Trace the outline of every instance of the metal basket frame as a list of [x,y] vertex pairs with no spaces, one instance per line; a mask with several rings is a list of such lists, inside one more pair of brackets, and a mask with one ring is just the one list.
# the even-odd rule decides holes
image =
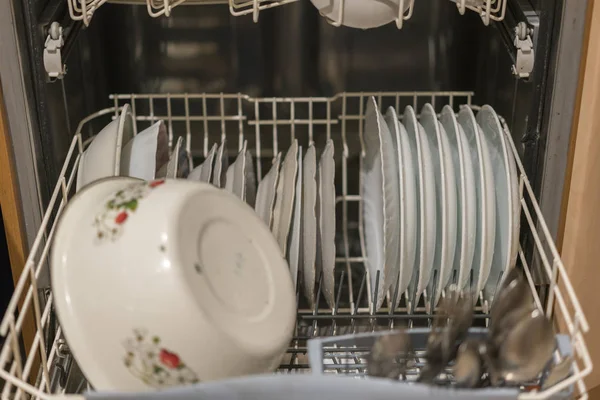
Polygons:
[[[67,0],[70,15],[73,20],[81,20],[88,27],[95,11],[106,2],[122,4],[146,4],[148,14],[152,17],[164,16],[169,17],[174,7],[181,5],[203,5],[228,4],[231,15],[236,17],[251,14],[254,22],[258,22],[260,12],[272,8],[299,1],[300,0]],[[502,21],[505,16],[507,0],[450,0],[455,2],[461,15],[468,9],[478,13],[485,25],[489,25],[490,21]],[[415,0],[399,0],[399,12],[395,22],[398,29],[402,29],[404,22],[412,17]],[[333,26],[340,27],[343,23],[343,9],[345,0],[340,0],[339,14],[335,20],[328,20]]]
[[[135,132],[162,118],[168,127],[170,146],[179,135],[185,137],[187,150],[195,157],[206,156],[210,141],[226,138],[236,149],[228,148],[232,157],[246,140],[255,159],[265,161],[265,165],[295,137],[304,146],[313,141],[318,145],[331,137],[337,149],[336,163],[342,174],[336,178],[336,212],[341,223],[337,230],[342,242],[341,251],[336,258],[339,288],[334,309],[326,308],[321,300],[313,310],[299,303],[297,330],[281,370],[308,370],[306,340],[319,335],[329,336],[360,331],[392,328],[397,321],[406,321],[411,325],[430,321],[431,317],[420,308],[410,316],[403,307],[393,310],[383,308],[375,314],[365,291],[364,248],[362,225],[361,199],[356,184],[361,181],[349,179],[362,153],[363,118],[368,96],[375,96],[380,106],[394,106],[398,109],[411,104],[417,111],[428,101],[439,111],[446,104],[456,109],[461,103],[478,109],[471,104],[474,92],[377,92],[373,93],[342,93],[332,97],[282,98],[254,98],[241,94],[122,94],[110,96],[113,106],[89,115],[81,121],[69,148],[57,183],[46,208],[42,222],[0,327],[0,334],[5,340],[0,352],[0,379],[6,380],[0,398],[18,400],[29,395],[43,399],[66,396],[64,385],[56,383],[70,354],[54,317],[52,292],[38,287],[37,278],[47,270],[47,261],[57,221],[73,192],[79,161],[86,143],[96,130],[96,124],[102,124],[117,116],[123,104],[129,103],[136,123]],[[566,381],[542,392],[521,394],[521,398],[546,398],[572,383],[583,399],[587,397],[583,378],[592,371],[592,362],[583,336],[589,326],[547,226],[506,124],[501,121],[517,164],[522,215],[522,239],[526,234],[533,248],[533,255],[519,248],[519,259],[538,305],[548,316],[560,322],[561,332],[569,335],[574,354],[573,373]],[[541,300],[532,279],[529,265],[534,258],[538,260],[550,283],[546,301]],[[26,348],[21,339],[27,325],[36,329],[33,337],[25,338]],[[350,242],[360,238],[359,254],[354,254]],[[260,162],[256,162],[256,170],[259,180],[265,172]],[[483,303],[481,310],[486,311],[487,305]]]

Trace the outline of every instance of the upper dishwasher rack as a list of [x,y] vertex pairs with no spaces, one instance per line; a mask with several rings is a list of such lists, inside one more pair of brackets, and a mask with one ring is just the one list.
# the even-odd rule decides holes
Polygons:
[[[258,21],[260,11],[295,2],[301,0],[67,0],[70,15],[73,20],[82,20],[87,27],[95,11],[106,2],[125,4],[146,4],[148,14],[154,18],[162,15],[169,16],[173,8],[179,5],[199,5],[228,4],[230,12],[233,16],[252,14],[254,23]],[[475,12],[481,16],[483,22],[486,26],[492,21],[503,21],[506,11],[507,0],[449,0],[455,3],[460,13],[464,14],[467,9]],[[396,26],[401,29],[404,21],[410,19],[416,2],[418,7],[419,0],[397,0],[400,10],[407,9],[396,17]],[[340,15],[334,20],[327,20],[334,26],[342,26],[344,17],[342,11],[344,2],[353,0],[338,0],[340,4]]]
[[[418,109],[428,102],[438,111],[447,104],[456,111],[459,105],[465,104],[477,109],[472,103],[473,92],[380,92],[375,93],[344,93],[331,97],[254,98],[241,94],[123,94],[111,96],[112,105],[87,117],[80,122],[69,149],[57,183],[48,204],[39,230],[0,326],[0,338],[5,339],[0,351],[0,381],[5,380],[4,388],[0,384],[0,399],[23,399],[84,398],[70,395],[80,393],[86,386],[83,380],[71,380],[77,369],[54,313],[52,292],[38,286],[38,278],[47,271],[48,256],[54,237],[57,222],[72,196],[80,158],[86,143],[105,123],[118,116],[123,104],[130,103],[137,133],[158,120],[165,120],[171,145],[184,136],[187,150],[199,161],[207,155],[210,143],[226,138],[229,144],[228,153],[232,157],[246,140],[254,158],[257,177],[263,177],[274,156],[296,139],[303,145],[312,142],[321,147],[330,138],[336,148],[336,169],[341,171],[336,188],[337,237],[342,239],[336,259],[339,294],[334,309],[317,305],[313,308],[301,303],[297,311],[297,330],[280,367],[280,372],[311,372],[307,357],[307,340],[319,336],[336,336],[362,329],[371,330],[371,322],[393,329],[395,323],[405,322],[417,327],[429,323],[431,318],[421,305],[410,315],[404,306],[392,310],[383,308],[374,314],[370,310],[365,288],[365,259],[361,242],[361,200],[358,178],[366,100],[373,95],[382,109],[392,105],[398,110],[410,105]],[[573,353],[571,377],[551,387],[519,394],[521,399],[541,399],[550,398],[567,387],[574,387],[574,395],[587,398],[584,379],[592,370],[592,361],[583,335],[589,330],[589,326],[544,219],[506,123],[501,121],[518,167],[521,214],[521,244],[518,256],[537,304],[547,317],[556,321],[561,333],[567,334]],[[549,282],[545,302],[539,296],[531,275],[533,261],[537,263]],[[476,308],[476,319],[487,320],[486,305]]]

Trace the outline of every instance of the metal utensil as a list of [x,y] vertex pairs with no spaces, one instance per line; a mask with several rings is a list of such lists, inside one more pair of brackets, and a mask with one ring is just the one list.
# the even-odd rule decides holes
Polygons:
[[533,304],[533,299],[531,291],[521,272],[517,268],[513,268],[508,274],[501,288],[498,292],[490,312],[490,330],[493,334],[502,329],[510,328],[513,326],[506,324],[505,320],[510,314],[517,310],[526,313],[530,311]]
[[572,356],[568,356],[553,366],[546,378],[545,378],[542,386],[542,390],[549,388],[559,383],[568,377],[571,372],[572,365],[574,360]]
[[556,343],[551,323],[540,310],[536,309],[530,315],[518,322],[508,334],[502,344],[498,349],[498,363],[500,374],[505,381],[517,383],[524,382],[535,378],[540,374],[551,358],[556,347]]
[[427,363],[422,369],[417,381],[422,382],[431,382],[456,356],[460,342],[464,339],[473,320],[472,294],[462,293],[451,289],[443,300],[439,308],[430,334],[428,340],[425,358]]
[[481,352],[481,346],[485,344],[481,340],[469,339],[462,343],[459,347],[455,363],[452,369],[454,377],[457,387],[466,388],[473,388],[477,387],[481,384],[484,368]]
[[372,347],[367,360],[367,373],[369,376],[395,379],[395,380],[406,373],[406,365],[411,353],[411,347],[409,335],[403,330],[380,336],[375,342]]

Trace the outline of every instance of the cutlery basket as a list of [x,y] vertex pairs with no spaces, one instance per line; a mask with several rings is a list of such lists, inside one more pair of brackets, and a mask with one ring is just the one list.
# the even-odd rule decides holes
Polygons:
[[[308,354],[309,362],[312,373],[320,375],[333,374],[344,376],[366,376],[367,358],[370,351],[377,338],[387,335],[390,331],[381,331],[368,333],[352,334],[333,337],[316,338],[308,341]],[[452,375],[448,368],[440,376],[440,383],[448,386],[440,387],[431,392],[431,386],[420,384],[414,382],[425,362],[424,357],[427,340],[430,330],[426,328],[415,328],[406,330],[415,354],[415,366],[407,370],[402,383],[415,386],[410,390],[421,391],[425,397],[434,398],[447,398],[459,392],[469,392],[477,398],[506,398],[510,396],[516,398],[520,390],[516,388],[491,388],[467,390],[452,389]],[[561,360],[573,354],[568,335],[556,335],[557,346],[556,357],[543,374],[541,379],[535,382],[530,382],[523,388],[531,394],[534,390],[539,391],[544,378],[556,360]],[[551,399],[564,399],[571,398],[574,392],[573,379],[568,378],[555,387],[560,390],[550,396]],[[470,328],[468,338],[483,338],[487,333],[487,328]]]
[[[367,291],[360,191],[360,169],[365,106],[368,96],[375,96],[381,110],[393,105],[398,111],[411,104],[417,111],[430,102],[438,113],[445,104],[456,110],[461,103],[473,107],[473,92],[378,92],[374,93],[344,93],[328,98],[254,98],[240,94],[122,94],[110,96],[111,106],[86,117],[78,125],[37,235],[0,327],[0,335],[4,339],[0,353],[0,382],[5,381],[0,393],[1,399],[50,398],[79,394],[88,387],[71,354],[53,310],[53,298],[48,277],[48,258],[57,221],[74,192],[80,156],[93,134],[118,114],[124,104],[129,103],[136,123],[135,133],[162,119],[168,128],[169,144],[173,147],[178,137],[184,137],[186,149],[196,165],[206,156],[212,143],[227,139],[229,157],[234,158],[246,139],[254,160],[258,180],[264,176],[274,157],[296,138],[304,150],[312,141],[320,153],[327,139],[332,139],[335,149],[336,177],[336,301],[333,309],[327,306],[318,289],[316,306],[310,307],[299,291],[296,332],[279,369],[280,373],[301,373],[359,375],[365,371],[356,348],[368,348],[377,334],[368,332],[392,329],[398,322],[416,328],[426,328],[431,322],[431,307],[420,303],[410,315],[404,303],[392,311],[385,306],[375,313]],[[521,231],[518,263],[523,268],[538,307],[557,323],[562,354],[573,353],[572,373],[567,380],[543,391],[519,392],[509,390],[511,396],[522,398],[548,398],[555,395],[585,395],[586,389],[583,379],[593,368],[583,335],[589,327],[544,220],[519,155],[521,148],[516,146],[503,120],[504,130],[517,163],[521,206]],[[485,326],[489,305],[480,301],[476,309],[477,326]],[[414,343],[424,343],[427,330],[413,329]],[[351,352],[359,364],[348,364],[343,352]],[[507,391],[487,390],[486,397]]]

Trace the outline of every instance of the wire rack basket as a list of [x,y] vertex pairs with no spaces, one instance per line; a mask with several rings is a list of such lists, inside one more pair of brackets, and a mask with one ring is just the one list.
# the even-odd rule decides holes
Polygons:
[[[264,10],[299,1],[300,0],[67,0],[70,15],[73,20],[82,20],[86,26],[89,24],[95,11],[102,5],[107,2],[123,4],[146,4],[148,14],[152,17],[170,16],[172,9],[180,5],[199,5],[228,4],[230,12],[233,16],[239,16],[251,14],[254,22],[258,21],[260,12]],[[486,26],[492,21],[503,21],[505,14],[507,0],[450,0],[456,3],[460,13],[464,14],[467,9],[475,12],[481,16],[483,22]],[[395,21],[397,28],[401,29],[404,22],[412,17],[415,0],[398,0],[399,6],[399,14]],[[340,0],[339,15],[334,19],[327,19],[333,26],[341,26],[343,22],[343,16],[344,2],[353,0]]]
[[[294,138],[304,147],[313,142],[317,149],[323,149],[328,138],[334,142],[336,158],[336,301],[333,308],[329,308],[318,289],[316,305],[312,309],[299,293],[295,335],[280,367],[281,372],[311,372],[306,343],[312,338],[388,330],[400,324],[412,327],[427,327],[432,319],[426,303],[418,304],[413,313],[409,314],[405,303],[394,309],[383,307],[375,313],[369,295],[362,242],[362,202],[359,194],[364,112],[369,96],[375,96],[381,109],[392,105],[399,110],[410,104],[417,110],[429,102],[439,111],[446,104],[456,110],[462,104],[478,109],[472,104],[473,92],[380,92],[376,93],[344,93],[331,97],[287,98],[254,98],[241,94],[122,94],[110,96],[112,105],[85,118],[79,124],[38,232],[0,327],[0,334],[4,341],[0,354],[0,379],[6,382],[0,393],[2,399],[19,399],[31,396],[47,399],[57,395],[74,394],[86,387],[85,380],[72,384],[79,374],[53,310],[53,297],[50,289],[39,287],[37,279],[48,271],[48,257],[57,221],[73,193],[79,161],[85,145],[105,124],[118,115],[123,105],[129,102],[135,121],[135,133],[162,119],[167,126],[170,146],[180,137],[184,138],[186,148],[196,165],[206,156],[212,144],[226,138],[228,155],[234,158],[245,141],[254,158],[257,177],[262,177],[280,150],[285,152]],[[523,268],[538,307],[550,318],[556,320],[562,334],[566,334],[573,353],[572,373],[568,382],[576,387],[575,392],[585,397],[586,389],[582,378],[592,371],[592,363],[583,335],[589,327],[544,220],[508,129],[503,121],[504,129],[518,166],[522,224],[518,264]],[[546,290],[547,296],[540,296],[532,278],[531,265],[535,260],[550,283]],[[479,326],[486,327],[488,305],[480,302],[475,310]],[[550,388],[544,391],[523,393],[524,398],[546,398],[559,389]]]

